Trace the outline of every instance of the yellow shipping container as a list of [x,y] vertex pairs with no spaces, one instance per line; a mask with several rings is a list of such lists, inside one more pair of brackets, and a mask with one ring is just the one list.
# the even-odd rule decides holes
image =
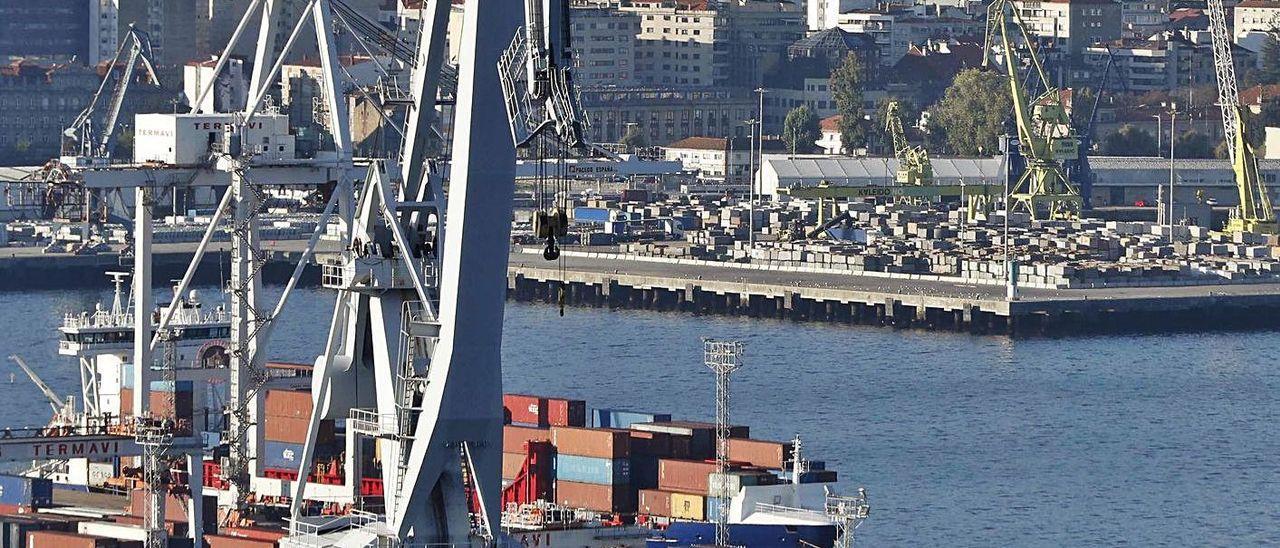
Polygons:
[[691,520],[704,520],[705,510],[705,498],[703,495],[682,493],[671,493],[670,506],[671,518]]

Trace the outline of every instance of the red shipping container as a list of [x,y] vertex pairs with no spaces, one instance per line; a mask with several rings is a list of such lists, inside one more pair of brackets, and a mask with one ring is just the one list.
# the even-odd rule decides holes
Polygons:
[[210,548],[275,548],[276,544],[275,541],[234,536],[230,536],[225,534],[204,534],[205,544]]
[[536,396],[516,394],[504,394],[503,401],[505,415],[509,416],[511,423],[545,427],[549,426],[547,404],[546,399]]
[[[187,522],[186,498],[181,499],[172,494],[168,494],[165,503],[164,519],[167,521]],[[144,489],[133,489],[129,495],[129,514],[136,517],[143,517],[146,507],[146,501],[147,491]]]
[[289,417],[309,419],[313,408],[312,396],[309,390],[292,390],[274,389],[267,392],[264,404],[264,414],[268,416]]
[[658,486],[661,490],[704,494],[708,492],[709,486],[709,475],[717,470],[715,462],[669,459],[659,459]]
[[552,427],[552,442],[559,454],[613,459],[626,458],[630,455],[630,438],[628,430],[593,428],[564,427]]
[[633,512],[635,507],[635,490],[626,484],[604,485],[562,481],[556,481],[556,503],[571,508],[577,508],[601,512]]
[[737,438],[728,438],[728,456],[730,460],[744,463],[768,469],[783,469],[790,460],[794,449],[793,443]]
[[524,444],[529,441],[551,442],[551,433],[550,429],[507,425],[503,428],[503,451],[509,453],[517,453],[524,454]]
[[[275,415],[268,415],[263,418],[264,430],[263,434],[265,440],[299,444],[304,443],[308,432],[310,417],[301,418]],[[321,420],[317,434],[317,442],[322,443],[332,443],[335,438],[335,425],[332,419]]]
[[563,426],[586,427],[586,402],[582,400],[575,400],[559,398],[546,398],[548,423],[553,426]]
[[224,537],[243,538],[259,540],[265,540],[275,542],[287,535],[287,532],[281,529],[275,528],[243,527],[236,527],[234,528],[220,528],[219,534]]
[[111,538],[98,537],[74,533],[53,531],[32,531],[27,534],[26,547],[31,548],[114,548],[118,546],[118,540]]
[[503,453],[502,479],[513,479],[517,477],[523,466],[526,459],[527,455],[522,453]]
[[637,513],[655,516],[666,517],[670,516],[671,493],[664,491],[653,489],[643,489],[638,492],[638,498]]

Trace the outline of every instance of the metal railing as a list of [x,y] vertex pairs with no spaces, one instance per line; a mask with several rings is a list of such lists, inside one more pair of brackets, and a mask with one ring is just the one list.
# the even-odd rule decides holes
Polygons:
[[350,425],[356,432],[374,436],[394,436],[399,434],[398,420],[395,414],[380,414],[373,410],[357,408],[352,408],[349,413]]
[[808,509],[765,503],[755,503],[755,511],[771,514],[775,516],[823,522],[833,522],[832,517],[823,511]]

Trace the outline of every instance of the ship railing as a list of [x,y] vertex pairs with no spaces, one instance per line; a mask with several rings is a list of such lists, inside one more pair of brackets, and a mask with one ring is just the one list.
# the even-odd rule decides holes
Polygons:
[[[121,313],[117,314],[106,311],[97,311],[92,313],[84,312],[78,314],[68,313],[64,315],[63,328],[68,329],[111,328],[125,328],[132,327],[134,322],[134,315],[130,313]],[[221,308],[206,312],[178,312],[173,319],[173,325],[197,325],[227,323],[231,320],[231,311]]]
[[806,520],[828,522],[832,522],[832,518],[824,511],[801,508],[765,503],[755,503],[755,511],[769,514],[781,517]]
[[349,412],[350,426],[355,432],[372,436],[391,436],[398,435],[399,430],[397,417],[394,413],[388,414],[380,414],[371,409],[353,408]]

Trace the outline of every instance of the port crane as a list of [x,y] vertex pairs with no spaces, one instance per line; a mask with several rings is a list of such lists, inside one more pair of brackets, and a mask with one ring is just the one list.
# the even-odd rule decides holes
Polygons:
[[[983,66],[990,66],[994,49],[999,47],[1010,90],[1022,153],[1027,161],[1026,169],[1010,189],[1007,199],[1012,202],[1010,210],[1025,210],[1034,218],[1076,218],[1081,210],[1082,201],[1076,186],[1068,180],[1062,169],[1062,161],[1077,158],[1079,143],[1069,116],[1065,110],[1059,89],[1051,85],[1023,20],[1011,0],[996,0],[988,6],[983,59]],[[1033,99],[1019,76],[1015,40],[1024,43],[1027,48],[1026,56],[1030,66],[1032,84],[1045,91]]]
[[895,175],[895,182],[900,185],[911,185],[916,186],[933,184],[933,168],[927,151],[923,146],[911,145],[907,139],[899,113],[899,103],[895,101],[890,101],[887,106],[886,119],[886,132],[890,135],[898,165]]
[[1215,71],[1218,85],[1218,102],[1222,112],[1224,135],[1238,193],[1239,205],[1231,210],[1225,228],[1228,233],[1243,233],[1276,234],[1280,229],[1277,225],[1276,216],[1264,184],[1259,176],[1257,157],[1243,130],[1243,111],[1239,101],[1239,95],[1232,52],[1232,40],[1227,27],[1225,12],[1222,0],[1208,0],[1208,5]]
[[[149,39],[146,33],[129,24],[125,38],[108,66],[102,82],[87,106],[64,132],[63,155],[78,159],[71,165],[81,165],[86,161],[105,161],[109,159],[115,144],[116,128],[126,94],[133,80],[136,68],[141,62],[147,82],[158,87],[160,83],[151,60],[151,48]],[[117,66],[121,68],[121,73],[107,97],[108,85],[112,80],[111,76]],[[103,119],[95,132],[94,121],[100,114]],[[100,102],[105,101],[105,112],[99,113]]]

